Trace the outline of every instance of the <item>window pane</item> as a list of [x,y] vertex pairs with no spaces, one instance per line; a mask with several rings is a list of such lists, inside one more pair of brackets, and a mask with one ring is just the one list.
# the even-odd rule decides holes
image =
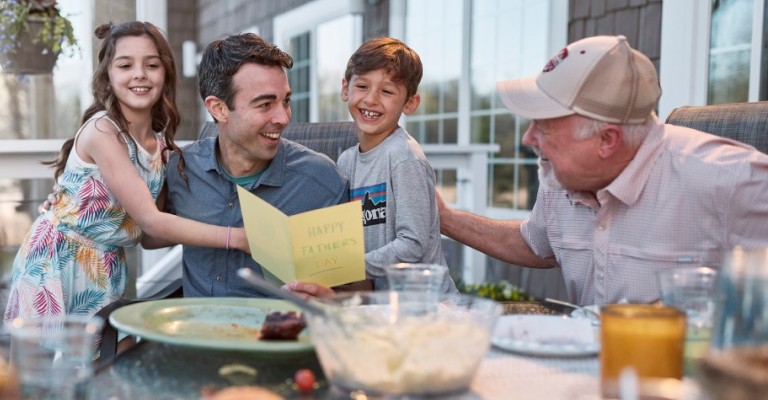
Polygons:
[[506,113],[497,114],[494,119],[495,125],[492,133],[494,138],[494,142],[500,144],[500,151],[494,155],[494,158],[505,157],[509,157],[511,158],[518,157],[518,150],[521,145],[521,135],[517,126],[516,117],[508,112]]
[[[496,89],[496,80],[518,78],[537,74],[550,57],[549,35],[550,2],[537,0],[471,0],[471,16],[463,15],[463,0],[412,0],[407,2],[406,42],[419,53],[424,63],[425,73],[420,89],[422,100],[417,112],[407,117],[409,132],[422,143],[458,143],[466,140],[475,144],[500,144],[500,152],[490,155],[489,166],[490,205],[508,207],[524,210],[529,209],[537,187],[535,155],[520,144],[527,121],[518,119],[501,104]],[[460,93],[458,83],[463,75],[469,77],[469,93]],[[461,30],[468,25],[470,49],[463,49]],[[469,114],[459,111],[460,100],[468,102]],[[460,126],[469,126],[469,132],[458,132]],[[460,70],[465,64],[470,66],[468,71]],[[468,60],[462,60],[462,54],[467,54]]]
[[491,206],[516,209],[528,210],[532,209],[538,188],[538,184],[537,165],[525,162],[519,163],[507,163],[495,164],[491,166]]
[[309,42],[311,33],[307,32],[291,38],[288,52],[293,58],[294,64],[292,69],[288,73],[289,82],[292,92],[291,98],[292,104],[292,121],[299,122],[309,122],[309,118],[310,78],[310,69],[311,63]]
[[430,143],[432,144],[439,143],[440,121],[438,120],[430,120],[425,122],[426,128],[425,136],[422,143]]
[[309,122],[309,99],[307,96],[303,96],[297,99],[292,97],[291,105],[292,115],[291,121],[298,122]]
[[496,89],[496,82],[501,79],[512,79],[536,75],[549,58],[547,41],[548,35],[549,2],[520,0],[509,1],[501,0],[472,0],[471,64],[470,77],[471,91],[472,143],[499,143],[500,151],[490,156],[491,192],[491,206],[525,210],[531,209],[538,185],[536,174],[536,156],[520,143],[528,121],[518,118],[507,110],[501,102]]
[[458,121],[456,118],[451,118],[443,120],[443,136],[441,142],[444,143],[457,143],[458,139],[458,129],[457,125]]
[[492,143],[491,133],[492,131],[491,127],[490,116],[486,115],[482,115],[478,116],[473,116],[471,124],[471,135],[470,137],[471,143],[482,144],[488,144]]
[[708,91],[708,104],[718,104],[734,102],[743,102],[748,101],[750,68],[753,0],[717,0],[712,3],[712,18],[710,46],[710,57]]
[[421,96],[421,102],[416,114],[427,115],[438,114],[440,111],[440,88],[438,82],[428,82],[422,81],[419,88]]
[[491,191],[491,205],[495,207],[516,208],[515,197],[515,166],[512,164],[498,164],[491,167],[492,174],[491,178],[492,182]]
[[450,119],[455,120],[459,102],[459,84],[461,76],[462,34],[462,0],[420,0],[407,2],[406,43],[418,53],[424,66],[425,73],[420,85],[421,103],[416,112],[408,117],[408,121],[417,120],[429,120],[425,134],[428,143],[457,143],[456,122],[444,124],[431,120]]
[[720,104],[738,102],[744,102],[748,100],[749,90],[749,82],[750,50],[746,49],[738,52],[730,52],[722,54],[712,54],[710,57],[710,65],[709,86],[707,104]]
[[454,169],[439,169],[435,170],[437,187],[446,202],[451,203],[455,203],[457,199],[456,189],[457,185],[457,171]]
[[410,135],[416,139],[420,143],[424,143],[424,134],[423,121],[414,120],[412,119],[408,119],[406,125],[405,124],[406,129]]
[[319,25],[317,29],[317,48],[323,50],[317,52],[318,88],[319,93],[318,120],[324,122],[346,120],[350,119],[347,104],[342,101],[340,97],[341,84],[346,66],[346,62],[353,53],[347,49],[355,49],[355,43],[353,35],[355,24],[355,19],[360,16],[347,15]]

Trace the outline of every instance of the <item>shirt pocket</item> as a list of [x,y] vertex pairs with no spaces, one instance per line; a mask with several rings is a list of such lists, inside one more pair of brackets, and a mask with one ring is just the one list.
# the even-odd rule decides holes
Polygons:
[[703,253],[697,249],[648,249],[625,246],[618,246],[609,250],[609,266],[606,273],[613,284],[609,291],[609,297],[625,297],[639,301],[651,301],[660,298],[657,272],[661,270],[672,268],[701,266]]
[[667,267],[679,267],[693,264],[697,264],[702,261],[701,252],[697,249],[646,249],[627,246],[615,246],[608,252],[611,258],[616,257],[621,260],[627,260],[631,262],[640,262],[650,266],[657,265]]

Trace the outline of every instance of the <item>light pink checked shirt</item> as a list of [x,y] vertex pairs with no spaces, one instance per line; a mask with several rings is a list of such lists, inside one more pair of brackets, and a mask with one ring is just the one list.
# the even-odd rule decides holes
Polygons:
[[768,246],[768,156],[745,144],[690,129],[658,122],[625,170],[608,186],[593,196],[587,193],[570,193],[541,185],[533,211],[521,226],[522,236],[539,257],[555,257],[561,267],[570,301],[582,305],[615,303],[624,297],[631,302],[648,302],[659,298],[656,270],[696,264],[719,265],[720,252],[738,245],[747,247]]

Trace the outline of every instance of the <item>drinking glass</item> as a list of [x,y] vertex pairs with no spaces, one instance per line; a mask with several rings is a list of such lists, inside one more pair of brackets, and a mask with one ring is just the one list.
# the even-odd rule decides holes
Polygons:
[[768,248],[757,248],[751,249],[736,247],[724,255],[716,290],[715,312],[710,349],[700,365],[698,381],[711,400],[750,400],[764,397],[768,390],[768,377],[765,373],[765,367],[768,363],[768,281]]
[[711,337],[715,299],[715,284],[717,276],[717,271],[711,267],[689,267],[671,268],[658,271],[657,275],[659,282],[661,302],[666,305],[678,308],[686,313],[687,321],[684,356],[684,375],[689,376],[694,376],[696,367],[706,353]]
[[18,318],[12,321],[8,327],[11,337],[11,364],[18,378],[22,398],[67,400],[79,398],[80,383],[92,375],[97,336],[101,331],[104,321],[99,317],[68,315],[62,318],[50,319],[26,319]]
[[674,307],[644,304],[613,304],[601,307],[601,350],[600,354],[601,374],[601,386],[603,395],[607,397],[618,396],[620,374],[627,368],[633,368],[641,384],[646,380],[654,380],[668,378],[681,380],[683,371],[683,354],[686,318],[685,313]]
[[389,290],[399,292],[400,303],[400,312],[405,314],[420,315],[436,312],[441,294],[441,286],[443,281],[448,273],[448,267],[438,264],[416,263],[400,263],[391,265],[386,268],[386,274],[389,286]]
[[16,399],[18,396],[18,384],[15,373],[11,367],[10,362],[10,335],[0,322],[0,399]]
[[430,293],[440,293],[442,283],[448,273],[448,267],[437,264],[415,263],[399,263],[387,266],[386,273],[390,290],[395,291],[414,291]]
[[725,253],[720,279],[717,288],[713,334],[711,346],[716,349],[726,349],[732,347],[768,344],[768,309],[768,248],[749,249],[737,247],[731,251]]

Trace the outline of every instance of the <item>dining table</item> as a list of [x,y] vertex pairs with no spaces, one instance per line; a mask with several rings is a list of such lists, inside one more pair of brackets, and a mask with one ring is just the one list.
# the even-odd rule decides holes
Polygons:
[[[203,395],[229,386],[242,385],[255,385],[267,388],[288,399],[370,399],[375,398],[357,393],[342,392],[328,385],[314,350],[284,353],[265,351],[227,351],[141,339],[107,363],[98,367],[94,375],[85,383],[83,392],[86,399],[124,400],[141,399],[149,400],[202,399]],[[494,399],[586,400],[600,399],[600,363],[597,354],[570,356],[523,354],[491,346],[483,359],[467,392],[444,397],[448,399]],[[505,314],[566,314],[562,306],[537,302],[505,303]],[[316,377],[316,387],[308,394],[301,393],[293,383],[293,376],[298,369],[310,369]],[[681,400],[696,400],[702,397],[695,379],[685,377],[682,382]]]

